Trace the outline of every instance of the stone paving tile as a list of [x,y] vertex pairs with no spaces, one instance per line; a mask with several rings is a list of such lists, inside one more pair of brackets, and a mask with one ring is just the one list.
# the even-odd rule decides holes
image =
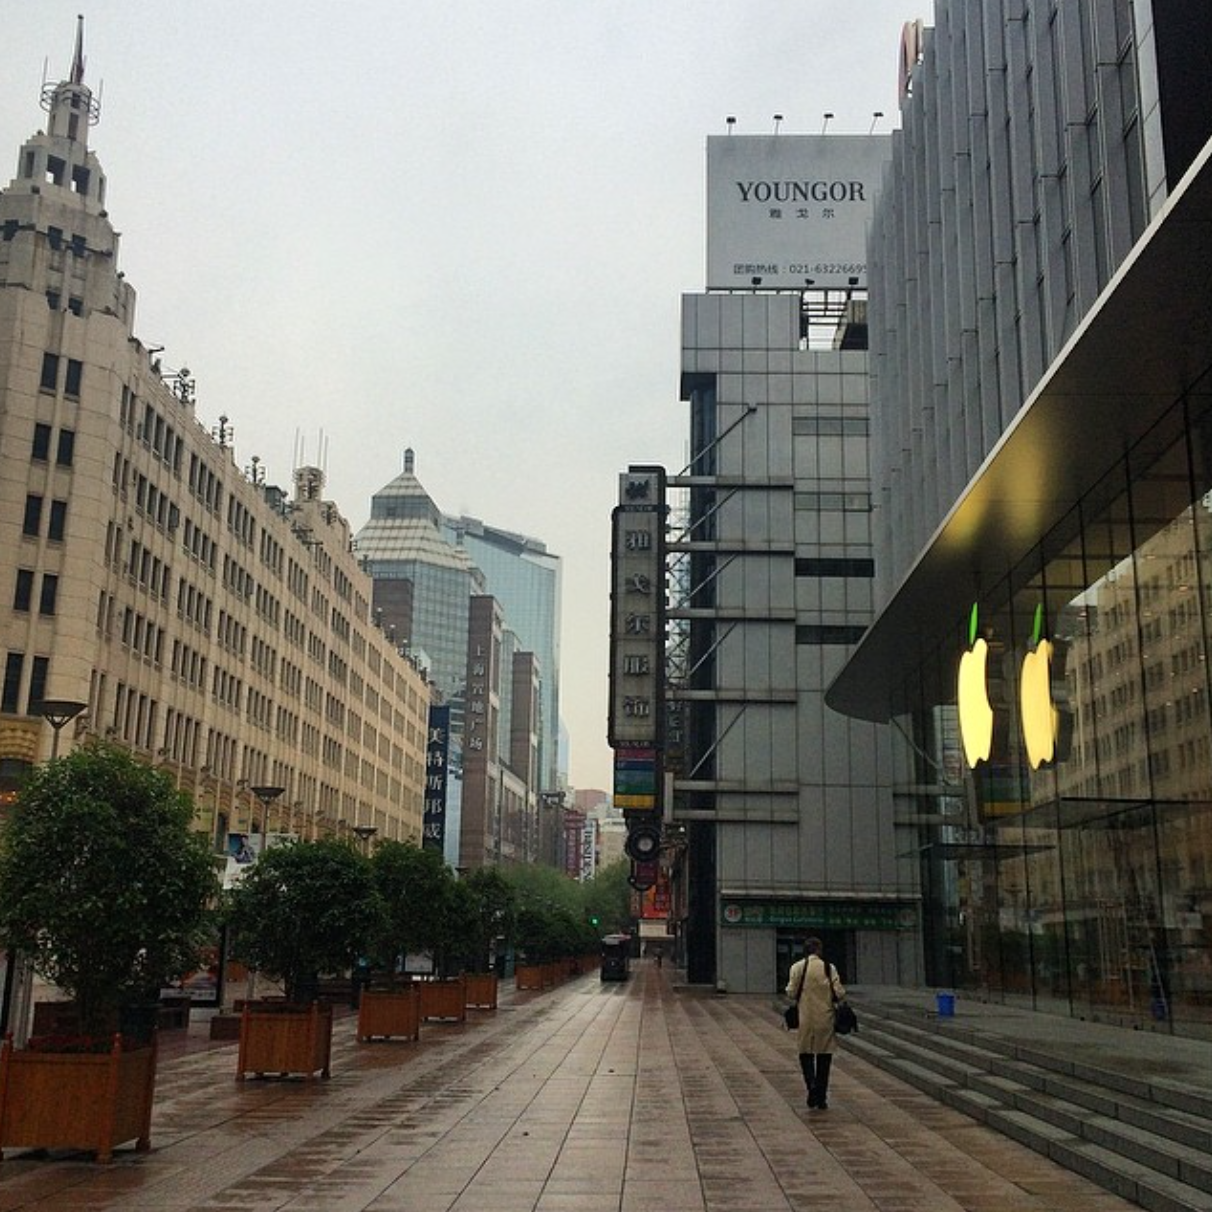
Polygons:
[[838,1056],[828,1113],[808,1113],[792,1048],[769,999],[679,996],[663,974],[642,963],[627,986],[602,987],[592,977],[540,995],[508,995],[502,1011],[459,1025],[424,1028],[419,1044],[359,1045],[349,1017],[337,1020],[332,1081],[234,1081],[235,1047],[166,1049],[158,1088],[151,1154],[121,1150],[113,1167],[96,1167],[71,1154],[37,1158],[17,1152],[0,1164],[0,1212],[601,1212],[1015,1212],[1120,1212],[1133,1207],[845,1053]]

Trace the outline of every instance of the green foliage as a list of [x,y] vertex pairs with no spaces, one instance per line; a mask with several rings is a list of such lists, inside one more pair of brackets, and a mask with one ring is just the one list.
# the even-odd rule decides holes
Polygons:
[[445,941],[445,920],[450,910],[454,877],[438,851],[421,848],[411,843],[386,840],[377,845],[370,861],[374,884],[382,904],[382,915],[370,941],[369,953],[373,967],[391,974],[396,971],[400,958],[405,954],[425,951],[436,952]]
[[[516,949],[527,962],[541,963],[596,951],[607,916],[605,906],[608,902],[603,897],[603,907],[591,908],[590,891],[594,884],[583,884],[552,868],[539,866],[507,868],[503,876],[513,888],[517,906],[514,939]],[[596,928],[590,920],[596,911],[601,920]]]
[[470,967],[476,971],[488,971],[490,955],[494,941],[499,938],[511,941],[515,930],[517,906],[515,890],[496,867],[487,867],[471,871],[461,883],[469,889],[474,898],[475,912],[472,934],[472,953],[468,958]]
[[251,967],[283,981],[288,1000],[306,1000],[318,975],[342,972],[364,954],[381,923],[384,910],[376,889],[369,860],[344,841],[322,840],[275,847],[263,852],[253,868],[230,893],[228,919],[233,929],[233,955]]
[[444,931],[439,953],[441,975],[448,976],[454,975],[471,965],[478,929],[479,908],[478,899],[473,889],[465,881],[456,881],[452,887],[443,922]]
[[632,927],[632,890],[628,882],[630,863],[628,859],[621,859],[598,871],[592,879],[583,885],[585,901],[589,916],[598,918],[597,931],[600,936],[629,931]]
[[5,945],[27,953],[39,975],[66,991],[79,1006],[83,1031],[108,1031],[121,1005],[158,995],[160,987],[185,974],[196,964],[210,906],[218,892],[215,869],[204,838],[190,830],[193,805],[167,775],[141,763],[120,747],[97,743],[36,769],[25,785],[0,839],[0,933]]

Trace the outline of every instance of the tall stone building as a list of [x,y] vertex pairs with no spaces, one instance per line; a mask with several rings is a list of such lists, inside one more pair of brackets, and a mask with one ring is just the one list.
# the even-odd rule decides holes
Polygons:
[[53,748],[46,703],[65,700],[81,711],[56,739],[64,750],[88,735],[112,739],[171,772],[198,803],[198,824],[222,847],[229,831],[291,831],[305,836],[361,828],[392,838],[420,838],[429,686],[423,674],[371,620],[369,581],[352,554],[350,527],[324,492],[319,469],[297,468],[291,494],[268,485],[256,459],[246,472],[236,464],[227,416],[213,428],[200,422],[189,370],[169,371],[135,334],[135,291],[119,269],[119,242],[107,212],[105,175],[87,140],[100,108],[85,80],[80,37],[68,78],[42,93],[48,124],[19,150],[16,176],[0,194],[0,728],[0,779],[10,795],[28,769]]

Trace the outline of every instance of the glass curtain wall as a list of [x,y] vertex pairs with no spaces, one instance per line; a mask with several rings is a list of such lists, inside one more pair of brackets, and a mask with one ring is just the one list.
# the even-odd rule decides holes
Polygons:
[[[901,721],[900,812],[919,822],[929,982],[1041,1009],[1212,1038],[1212,723],[1209,719],[1209,639],[1212,628],[1212,421],[1177,406],[1053,535],[1043,536],[1031,566],[1015,569],[999,592],[986,589],[978,603],[979,631],[990,643],[989,690],[997,724],[992,757],[969,771],[963,758],[952,705],[926,705]],[[1028,752],[1023,730],[1025,666],[1048,650],[1055,753],[1049,761]],[[968,636],[958,624],[952,649],[938,654],[951,684]]]

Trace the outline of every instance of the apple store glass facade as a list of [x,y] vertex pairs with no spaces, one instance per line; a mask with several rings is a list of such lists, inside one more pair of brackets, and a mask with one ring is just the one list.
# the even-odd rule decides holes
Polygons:
[[[927,914],[927,981],[1065,1013],[1193,1035],[1212,1036],[1212,734],[1209,717],[1209,652],[1212,639],[1212,416],[1191,416],[1186,400],[1175,407],[1001,588],[980,601],[980,631],[989,641],[988,683],[996,722],[991,760],[966,767],[954,706],[927,706],[897,722],[902,736],[898,785],[917,790],[920,852]],[[1024,660],[1033,649],[1037,613],[1055,649],[1049,679],[1056,710],[1056,759],[1033,770],[1023,749],[1019,699]],[[968,638],[966,619],[956,621],[954,647],[937,655],[952,685]]]

